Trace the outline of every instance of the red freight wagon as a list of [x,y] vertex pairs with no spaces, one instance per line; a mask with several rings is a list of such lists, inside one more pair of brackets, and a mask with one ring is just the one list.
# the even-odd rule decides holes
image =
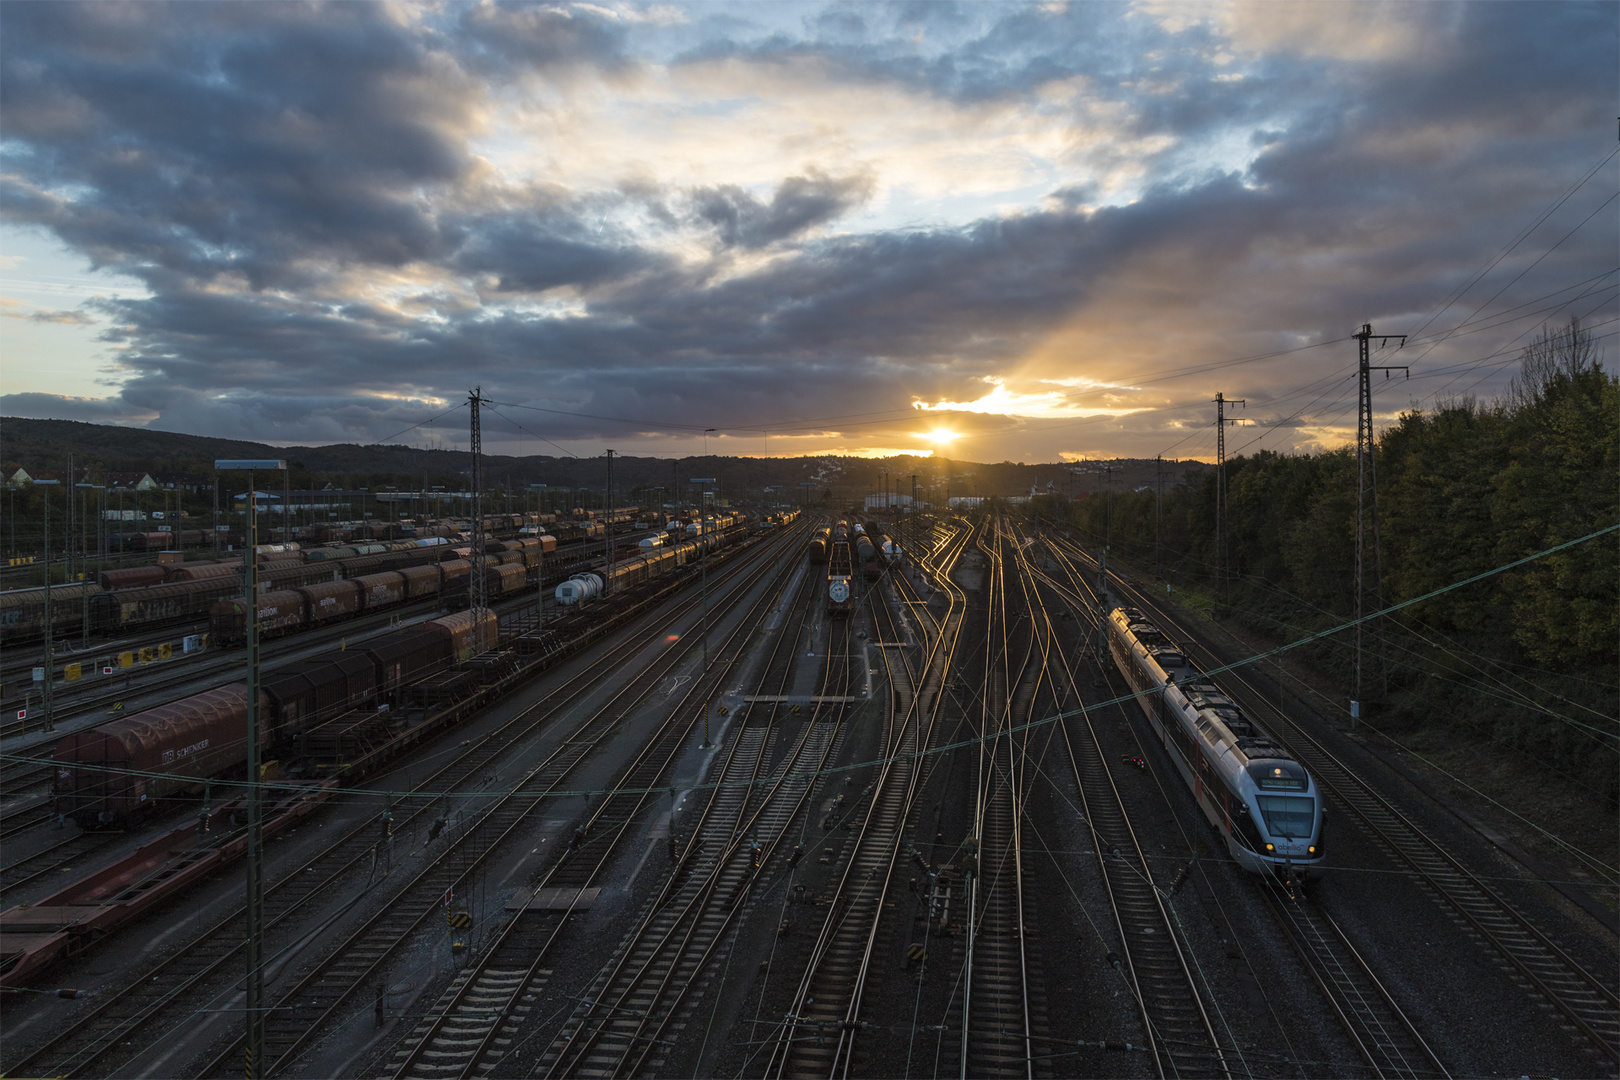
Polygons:
[[522,590],[526,582],[526,570],[520,561],[493,567],[486,570],[485,587],[488,596],[492,598],[514,595]]
[[378,687],[380,693],[391,695],[404,684],[429,673],[444,665],[450,657],[450,642],[438,627],[419,626],[387,635],[363,647],[363,651],[375,664],[380,675]]
[[164,567],[154,565],[110,570],[102,572],[98,577],[98,581],[103,589],[120,589],[153,585],[163,581],[167,571]]
[[437,566],[426,565],[406,567],[396,571],[403,580],[407,598],[412,600],[437,594],[439,590],[440,572]]
[[55,753],[54,795],[56,812],[72,817],[83,827],[125,819],[173,793],[200,786],[202,779],[228,770],[246,759],[247,701],[245,684],[231,684],[67,736],[58,743]]
[[166,581],[181,582],[230,577],[241,578],[243,570],[240,564],[228,563],[198,563],[172,566],[168,569]]
[[498,639],[498,621],[494,613],[486,609],[481,609],[476,622],[473,612],[466,611],[432,620],[422,625],[441,634],[450,644],[452,660],[458,662],[467,660],[474,654],[476,647],[475,627],[481,622],[484,630],[484,644],[486,649],[493,647]]
[[384,572],[353,578],[351,582],[359,588],[364,610],[371,611],[402,603],[406,597],[405,579],[399,572]]
[[339,618],[357,613],[360,609],[360,589],[352,579],[308,585],[295,590],[305,598],[306,608],[306,627],[313,627]]

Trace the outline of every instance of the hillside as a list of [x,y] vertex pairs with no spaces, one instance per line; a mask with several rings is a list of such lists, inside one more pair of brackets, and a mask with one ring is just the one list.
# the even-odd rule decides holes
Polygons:
[[[134,472],[207,475],[215,458],[275,457],[289,460],[294,488],[332,483],[341,487],[465,487],[472,463],[468,452],[373,444],[277,447],[261,443],[72,421],[0,418],[0,466],[8,476],[19,467],[32,471],[64,471],[71,452],[77,473]],[[920,496],[931,482],[952,495],[1021,495],[1035,486],[1074,495],[1106,488],[1123,491],[1155,482],[1154,461],[1120,461],[1076,466],[1069,463],[978,463],[946,459],[902,456],[883,460],[847,457],[756,458],[715,456],[674,459],[624,456],[614,458],[614,487],[621,494],[641,488],[686,486],[693,475],[716,477],[722,491],[758,494],[768,487],[781,487],[788,502],[805,497],[800,483],[816,483],[822,496],[841,502],[880,490],[885,469],[892,489],[909,495],[915,473]],[[537,483],[556,489],[603,490],[607,478],[604,458],[485,455],[485,466],[491,488],[515,490]],[[1165,462],[1165,486],[1206,467],[1197,462]]]

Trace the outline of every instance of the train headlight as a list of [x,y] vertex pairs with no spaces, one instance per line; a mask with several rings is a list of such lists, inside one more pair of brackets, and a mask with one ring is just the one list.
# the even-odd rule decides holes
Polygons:
[[1271,843],[1266,843],[1266,851],[1270,852],[1274,851],[1274,845]]
[[1308,847],[1308,853],[1314,855],[1316,852],[1316,847],[1313,845]]

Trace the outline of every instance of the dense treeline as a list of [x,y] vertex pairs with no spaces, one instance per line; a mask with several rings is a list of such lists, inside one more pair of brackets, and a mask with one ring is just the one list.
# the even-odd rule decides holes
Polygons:
[[[1378,439],[1376,451],[1384,604],[1396,604],[1620,523],[1620,381],[1603,369],[1587,332],[1575,325],[1544,333],[1524,354],[1521,373],[1506,399],[1487,405],[1464,399],[1430,412],[1408,412]],[[1464,725],[1572,775],[1613,803],[1620,799],[1620,745],[1616,723],[1620,645],[1620,533],[1612,533],[1443,594],[1369,626],[1367,640],[1375,653],[1362,695],[1377,704],[1379,723]],[[1107,537],[1117,557],[1158,573],[1229,611],[1231,617],[1282,642],[1343,623],[1353,612],[1357,469],[1351,450],[1304,456],[1261,453],[1227,462],[1227,549],[1224,582],[1217,559],[1215,474],[1191,477],[1162,496],[1148,490],[1081,501],[1070,510],[1077,524],[1097,541]],[[1313,647],[1315,661],[1342,683],[1348,701],[1352,679],[1352,635],[1346,630]]]

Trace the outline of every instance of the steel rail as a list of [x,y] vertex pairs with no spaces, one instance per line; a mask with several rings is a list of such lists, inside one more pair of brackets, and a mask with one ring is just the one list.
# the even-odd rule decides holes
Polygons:
[[[1152,867],[1130,822],[1130,813],[1119,790],[1086,704],[1079,700],[1080,724],[1086,738],[1078,741],[1071,736],[1069,719],[1058,724],[1071,762],[1081,806],[1121,946],[1121,954],[1115,962],[1134,996],[1159,1076],[1231,1075],[1231,1068],[1185,953],[1180,933],[1166,905],[1165,894],[1154,879]],[[1070,688],[1079,686],[1066,653],[1056,650]],[[1042,623],[1048,636],[1057,633],[1043,606]]]
[[[1246,689],[1244,705],[1273,719],[1270,732],[1310,770],[1321,786],[1356,817],[1376,840],[1410,870],[1431,893],[1446,904],[1468,928],[1496,950],[1518,976],[1565,1015],[1572,1025],[1612,1060],[1620,1063],[1620,996],[1544,934],[1522,913],[1295,721],[1266,701],[1237,669],[1221,673],[1222,683]],[[1203,650],[1216,667],[1225,661],[1206,647],[1173,616],[1111,570],[1120,589],[1188,643]]]
[[1448,1076],[1448,1071],[1409,1017],[1353,944],[1327,913],[1309,903],[1302,891],[1270,877],[1258,881],[1274,919],[1327,999],[1328,1005],[1361,1055],[1378,1076],[1405,1077]]
[[[765,1076],[812,1075],[847,1077],[851,1067],[863,996],[883,902],[900,850],[902,833],[923,771],[918,765],[919,752],[930,744],[943,697],[941,691],[960,631],[965,596],[948,575],[970,536],[964,533],[945,561],[931,564],[952,601],[944,632],[929,646],[922,680],[904,716],[891,719],[882,767],[817,939],[813,945],[791,1005],[773,1041]],[[836,1036],[829,1041],[799,1038],[799,1029]],[[866,885],[877,880],[875,891]]]
[[[981,546],[991,560],[989,618],[985,647],[999,641],[1000,666],[986,659],[987,680],[976,810],[976,832],[979,868],[969,893],[970,917],[968,972],[964,982],[961,1065],[963,1075],[1006,1075],[1014,1069],[1027,1078],[1035,1076],[1031,1021],[1022,856],[1022,825],[1028,745],[1028,732],[1016,733],[1030,720],[1044,669],[1044,656],[1035,664],[1038,643],[1031,629],[1025,593],[1025,611],[1008,614],[1007,562],[1017,562],[1017,539],[999,518],[994,520],[991,544]],[[1018,623],[1022,624],[1023,657],[1015,662],[1013,641]],[[980,1010],[978,1000],[988,998],[990,1005]]]
[[[568,923],[565,915],[551,922],[545,914],[523,910],[509,919],[482,953],[479,962],[435,1006],[433,1017],[408,1035],[411,1045],[390,1064],[391,1075],[404,1077],[419,1069],[428,1052],[437,1055],[436,1071],[442,1072],[456,1061],[463,1072],[473,1071],[486,1059],[495,1059],[505,1052],[497,1045],[510,1025],[506,1020],[527,1013],[521,1002],[543,983],[543,964]],[[596,826],[607,812],[611,798],[600,804],[585,829],[588,840],[581,850],[551,864],[535,889],[591,888],[617,855],[622,829],[614,832],[606,845],[594,842],[599,834]],[[642,797],[625,821],[631,821],[649,799]],[[587,848],[597,853],[592,861],[582,858]],[[549,926],[537,927],[528,924],[549,922]],[[778,648],[786,636],[778,635]]]
[[[6,1066],[11,1073],[26,1070],[45,1075],[76,1075],[122,1044],[137,1042],[132,1036],[156,1037],[151,1027],[163,1011],[182,1006],[183,994],[203,989],[206,981],[242,950],[242,909],[235,910],[178,951],[175,955],[107,996],[90,1013],[19,1062]],[[464,751],[416,785],[413,790],[439,791],[439,797],[424,800],[395,825],[398,832],[426,820],[447,793],[483,774],[486,764],[511,742],[539,729],[598,684],[603,672],[598,668],[580,672]],[[325,872],[288,874],[267,889],[267,927],[276,925],[325,893],[375,852],[380,815],[371,815],[318,854],[301,862],[300,866],[329,868]],[[654,611],[642,614],[623,632],[631,637],[698,610],[698,599],[677,600],[674,613]],[[623,650],[609,661],[616,668],[633,660],[633,651]],[[54,1059],[47,1056],[60,1048],[67,1052]],[[748,564],[742,564],[727,572],[745,572]],[[92,1035],[85,1034],[92,1026],[104,1030]]]
[[[614,734],[624,710],[615,708],[621,701],[636,702],[661,684],[665,673],[696,648],[687,637],[679,648],[665,653],[654,666],[660,672],[654,680],[641,677],[619,691],[541,764],[532,769],[512,793],[501,795],[463,829],[463,839],[473,838],[475,851],[470,859],[458,852],[458,867],[446,867],[455,844],[447,844],[444,851],[292,986],[279,994],[266,1025],[267,1059],[260,1069],[265,1076],[273,1075],[305,1047],[337,1011],[425,922],[446,892],[455,890],[538,810],[595,748]],[[643,750],[630,769],[639,767],[654,745],[665,747],[671,761],[681,740],[696,724],[704,710],[695,710],[684,725],[668,724]],[[241,1049],[240,1037],[203,1070],[203,1076],[233,1072],[227,1062]],[[708,693],[714,679],[694,680],[682,697],[683,704]],[[770,564],[762,559],[760,570],[730,594],[737,606]],[[734,645],[741,630],[733,630],[721,647]],[[525,790],[532,781],[541,784],[538,793]],[[489,837],[483,828],[487,823],[497,835]]]
[[1377,1077],[1395,1080],[1424,1080],[1431,1077],[1450,1077],[1447,1069],[1377,975],[1330,915],[1272,876],[1260,883],[1276,922],[1296,950],[1356,1048]]
[[[661,1040],[684,998],[716,952],[734,921],[742,916],[751,887],[780,846],[788,830],[810,800],[818,777],[833,752],[842,721],[818,724],[812,716],[753,813],[746,812],[766,757],[767,739],[759,739],[759,749],[747,766],[749,780],[729,806],[718,798],[726,789],[717,790],[705,809],[705,818],[716,811],[718,853],[709,857],[700,849],[697,862],[706,862],[677,886],[678,876],[671,876],[658,903],[645,917],[605,977],[599,980],[573,1034],[562,1033],[553,1047],[546,1078],[583,1073],[634,1076]],[[846,697],[854,679],[845,627],[841,687]],[[745,834],[760,846],[759,866],[752,866],[752,854],[741,859]],[[839,673],[829,663],[820,696],[824,696]],[[806,774],[799,764],[812,751],[815,755]],[[597,1053],[605,1037],[617,1044]],[[599,1019],[598,1025],[584,1030],[584,1021]],[[606,1009],[604,1018],[593,1015],[597,1005]],[[786,807],[778,800],[789,795]]]

